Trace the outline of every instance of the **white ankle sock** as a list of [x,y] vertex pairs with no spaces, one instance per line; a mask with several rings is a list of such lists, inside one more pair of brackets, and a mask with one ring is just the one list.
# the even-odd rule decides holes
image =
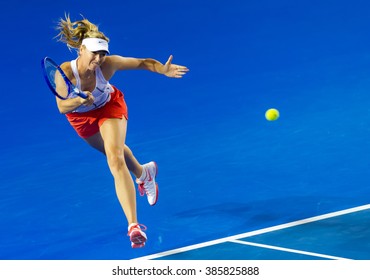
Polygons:
[[128,227],[128,231],[130,231],[131,227],[135,226],[138,224],[136,223],[131,223]]
[[145,165],[142,165],[142,173],[140,177],[140,178],[137,179],[140,181],[144,181],[146,177],[146,169]]

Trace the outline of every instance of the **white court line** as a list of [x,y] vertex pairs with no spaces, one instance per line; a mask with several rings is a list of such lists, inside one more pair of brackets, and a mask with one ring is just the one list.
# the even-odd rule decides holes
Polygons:
[[184,247],[163,252],[155,254],[145,256],[133,259],[134,260],[148,260],[158,258],[175,254],[181,253],[192,250],[214,245],[226,242],[244,238],[258,235],[283,229],[313,222],[352,213],[365,210],[370,209],[370,204],[360,206],[326,214],[300,220],[266,228],[245,233],[227,237],[210,241]]
[[337,260],[348,260],[350,259],[333,256],[322,254],[311,252],[298,250],[287,248],[257,243],[244,241],[240,240],[234,240],[229,242],[245,245],[251,246],[264,248],[281,251],[299,254],[312,256],[330,259]]

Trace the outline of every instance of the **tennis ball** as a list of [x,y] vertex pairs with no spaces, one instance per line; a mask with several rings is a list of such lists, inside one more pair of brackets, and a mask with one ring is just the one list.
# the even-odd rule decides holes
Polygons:
[[265,113],[265,118],[269,121],[274,121],[278,119],[280,114],[279,115],[279,111],[277,109],[271,108],[272,109],[268,109]]

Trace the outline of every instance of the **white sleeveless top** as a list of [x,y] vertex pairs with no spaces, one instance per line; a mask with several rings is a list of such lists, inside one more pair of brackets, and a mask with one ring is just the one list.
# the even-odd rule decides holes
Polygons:
[[[114,90],[108,81],[106,81],[100,68],[101,67],[97,67],[95,71],[96,79],[96,84],[95,89],[91,92],[95,100],[93,105],[87,106],[82,105],[74,110],[73,112],[77,112],[80,113],[90,111],[101,107],[105,105],[111,98],[111,94]],[[71,67],[76,80],[76,87],[81,91],[81,83],[77,68],[77,59],[71,61]],[[69,97],[73,98],[78,96],[72,92]]]

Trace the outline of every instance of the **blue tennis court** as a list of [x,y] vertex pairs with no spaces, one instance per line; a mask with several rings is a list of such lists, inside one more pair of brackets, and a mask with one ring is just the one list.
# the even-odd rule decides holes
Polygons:
[[[0,162],[0,260],[216,260],[320,260],[339,259],[370,260],[369,224],[370,220],[370,156],[370,74],[369,3],[365,1],[300,1],[280,0],[244,1],[240,0],[222,1],[112,1],[102,4],[69,0],[53,3],[41,0],[26,2],[16,0],[4,2],[0,18],[1,25],[8,26],[4,42],[0,46],[3,54],[1,119],[2,127]],[[178,80],[143,71],[128,71],[117,74],[111,82],[124,91],[129,110],[129,120],[127,142],[141,163],[156,160],[158,167],[159,199],[157,205],[150,207],[144,197],[137,196],[139,222],[147,226],[148,241],[144,249],[131,250],[125,219],[115,194],[114,185],[105,158],[85,144],[75,133],[63,115],[59,114],[55,102],[41,76],[40,61],[46,55],[60,62],[74,59],[76,54],[54,39],[54,25],[66,11],[76,20],[82,15],[99,24],[99,28],[110,38],[110,53],[136,57],[150,57],[165,62],[171,53],[174,57],[173,63],[185,65],[191,70],[183,79]],[[281,117],[272,123],[263,116],[268,108],[278,108]]]

